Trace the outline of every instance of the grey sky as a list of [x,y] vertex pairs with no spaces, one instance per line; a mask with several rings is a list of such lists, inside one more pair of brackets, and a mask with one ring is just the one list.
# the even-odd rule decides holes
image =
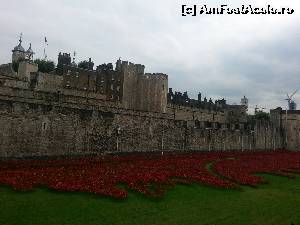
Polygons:
[[[18,43],[18,33],[23,32],[24,36],[23,47],[28,48],[30,41],[37,57],[42,57],[44,36],[47,36],[49,44],[47,48],[48,57],[56,62],[58,52],[77,52],[77,61],[91,57],[96,65],[109,62],[115,62],[118,56],[125,60],[146,65],[146,72],[162,72],[169,75],[169,86],[181,91],[187,90],[191,97],[195,97],[198,91],[213,99],[225,97],[229,103],[239,103],[241,96],[245,95],[249,98],[251,109],[256,105],[267,108],[273,108],[279,106],[286,107],[285,94],[292,92],[300,86],[300,0],[276,0],[270,1],[252,0],[251,5],[264,6],[270,4],[275,7],[289,7],[295,10],[293,15],[211,15],[191,17],[181,17],[181,4],[205,4],[218,7],[221,3],[233,6],[241,6],[242,1],[211,1],[202,2],[194,0],[154,0],[150,1],[134,0],[123,1],[119,0],[87,0],[83,1],[69,0],[13,0],[7,1],[1,0],[0,17],[1,34],[0,39],[0,64],[10,62],[12,48]],[[300,107],[300,91],[294,98]]]

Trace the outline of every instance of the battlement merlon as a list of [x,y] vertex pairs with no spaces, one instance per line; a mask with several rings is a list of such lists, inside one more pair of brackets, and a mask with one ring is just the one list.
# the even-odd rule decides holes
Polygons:
[[149,79],[155,79],[168,80],[168,75],[163,73],[145,73],[145,76]]
[[[122,61],[120,66],[120,70],[123,72],[127,72],[141,74],[143,75],[144,74],[145,66],[141,64],[136,64],[126,61]],[[118,61],[117,64],[116,68],[118,71]]]

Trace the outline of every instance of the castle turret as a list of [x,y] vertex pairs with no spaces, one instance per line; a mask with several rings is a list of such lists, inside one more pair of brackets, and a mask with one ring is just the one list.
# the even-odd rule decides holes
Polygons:
[[121,71],[122,62],[120,56],[116,63],[116,66],[115,70],[117,71]]
[[241,104],[243,107],[244,105],[247,111],[248,108],[248,99],[244,96],[241,100]]
[[61,54],[61,51],[58,56],[58,65],[70,65],[71,63],[71,57],[69,53],[65,53]]
[[202,99],[201,98],[201,92],[199,92],[198,95],[198,103],[200,104]]
[[32,49],[31,42],[30,45],[28,49],[25,53],[26,57],[28,60],[32,60],[34,54],[35,54]]
[[59,52],[58,59],[57,70],[57,74],[62,75],[63,73],[63,66],[66,65],[71,65],[71,57],[69,53],[65,53],[61,54],[61,52]]
[[94,64],[91,59],[90,57],[89,60],[87,64],[88,70],[93,70]]
[[14,48],[12,51],[13,52],[12,56],[12,60],[13,64],[15,62],[19,62],[25,60],[25,56],[26,56],[25,50],[22,46],[22,35],[21,33],[19,40],[19,44],[15,47]]

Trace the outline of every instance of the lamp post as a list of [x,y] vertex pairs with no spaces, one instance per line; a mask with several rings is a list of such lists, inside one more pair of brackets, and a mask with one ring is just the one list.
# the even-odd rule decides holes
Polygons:
[[240,134],[242,134],[241,137],[241,141],[242,151],[244,151],[244,147],[243,138],[243,133]]
[[116,136],[117,134],[116,141],[116,146],[118,152],[119,150],[119,137],[121,130],[122,129],[118,126],[116,129]]
[[287,114],[288,116],[287,107],[286,110],[286,119],[285,117],[286,121],[285,128],[286,126],[285,133],[285,147],[287,148],[288,139],[287,134],[287,130],[288,126],[287,121]]
[[161,144],[161,150],[165,149],[164,148],[164,130],[162,131]]

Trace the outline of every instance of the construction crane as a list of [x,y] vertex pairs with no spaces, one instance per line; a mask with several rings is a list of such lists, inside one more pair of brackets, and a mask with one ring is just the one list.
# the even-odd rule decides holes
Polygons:
[[296,110],[297,106],[297,105],[293,99],[292,101],[292,98],[297,92],[300,88],[299,88],[296,90],[290,95],[287,94],[287,98],[285,100],[289,101],[288,102],[288,109],[291,110]]

